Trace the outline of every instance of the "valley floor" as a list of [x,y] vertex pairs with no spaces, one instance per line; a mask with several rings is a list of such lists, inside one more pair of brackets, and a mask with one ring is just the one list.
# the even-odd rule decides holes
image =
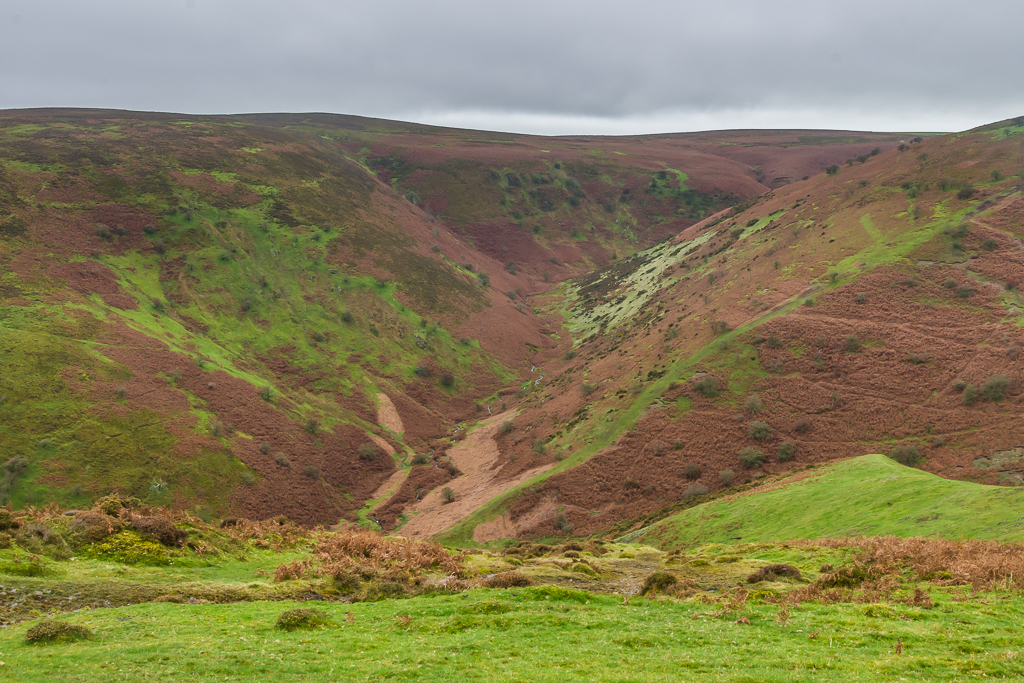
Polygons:
[[96,631],[95,639],[71,644],[38,646],[23,643],[24,624],[0,632],[4,675],[22,681],[370,680],[549,681],[959,681],[985,677],[1021,680],[1024,676],[1017,625],[1024,614],[1024,600],[1018,595],[989,595],[955,603],[952,593],[936,593],[932,610],[888,604],[801,604],[784,620],[777,605],[749,602],[734,612],[698,600],[668,601],[620,598],[549,586],[506,590],[476,589],[460,594],[354,604],[319,604],[335,624],[319,630],[283,632],[273,626],[281,610],[310,604],[265,602],[199,605],[152,603],[78,614],[71,619]]

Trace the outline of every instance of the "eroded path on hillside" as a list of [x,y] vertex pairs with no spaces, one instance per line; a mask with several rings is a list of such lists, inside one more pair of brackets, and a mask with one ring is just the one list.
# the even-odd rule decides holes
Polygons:
[[512,479],[499,479],[501,455],[494,437],[503,422],[513,415],[511,410],[482,420],[475,430],[446,453],[462,474],[447,484],[455,494],[455,501],[445,504],[441,493],[444,487],[438,487],[408,511],[413,517],[397,531],[402,536],[414,539],[427,539],[452,526],[503,492],[552,467],[554,463],[524,471]]

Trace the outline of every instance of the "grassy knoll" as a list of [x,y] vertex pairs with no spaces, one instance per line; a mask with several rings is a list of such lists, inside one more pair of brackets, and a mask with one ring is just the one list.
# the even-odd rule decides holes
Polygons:
[[901,465],[882,455],[865,455],[810,472],[804,472],[772,488],[728,497],[693,508],[654,524],[641,536],[645,542],[664,547],[689,546],[715,542],[744,542],[857,535],[936,536],[951,539],[993,539],[1003,541],[1024,540],[1024,528],[1019,523],[1020,502],[1024,501],[1024,490],[943,479],[935,475]]
[[[1015,625],[1024,614],[1024,601],[1018,596],[990,596],[991,604],[943,601],[933,610],[885,604],[800,605],[785,618],[777,605],[751,601],[734,611],[699,602],[630,601],[553,587],[502,590],[476,589],[460,594],[351,605],[314,603],[242,603],[214,605],[145,604],[73,615],[70,621],[93,630],[94,638],[69,644],[31,645],[24,642],[25,624],[0,633],[5,671],[21,680],[334,680],[595,681],[800,681],[963,680],[964,675],[1020,679],[1024,672]],[[332,623],[322,629],[285,631],[273,627],[282,610],[314,604],[325,613]]]

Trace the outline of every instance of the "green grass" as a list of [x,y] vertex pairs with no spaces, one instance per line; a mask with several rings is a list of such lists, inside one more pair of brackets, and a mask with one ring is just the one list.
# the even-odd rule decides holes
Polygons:
[[877,453],[848,460],[820,469],[809,476],[771,490],[728,497],[687,510],[650,526],[640,539],[663,548],[699,545],[712,542],[733,543],[740,539],[745,543],[854,535],[935,536],[954,540],[973,539],[993,539],[1003,541],[1024,541],[1024,528],[1018,524],[1020,507],[1024,500],[1024,489],[992,486],[943,479],[935,475],[901,465]]
[[[719,608],[697,601],[661,602],[594,595],[568,589],[547,587],[506,590],[480,589],[461,594],[356,604],[317,603],[336,626],[287,632],[273,627],[282,610],[306,606],[310,603],[268,602],[199,605],[147,604],[83,612],[68,619],[95,631],[94,639],[58,645],[27,645],[22,639],[31,622],[0,631],[5,672],[21,681],[194,680],[265,680],[566,681],[645,682],[695,680],[722,681],[958,681],[970,677],[1018,678],[1024,676],[1017,625],[1024,614],[1024,599],[1015,595],[986,606],[945,601],[931,611],[897,604],[802,605],[792,608],[788,624],[776,623],[777,605],[749,603],[739,611],[715,615]],[[894,652],[897,640],[903,643],[902,654]]]

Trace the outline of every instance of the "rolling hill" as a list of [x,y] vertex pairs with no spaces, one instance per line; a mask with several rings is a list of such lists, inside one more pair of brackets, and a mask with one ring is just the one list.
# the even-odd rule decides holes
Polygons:
[[6,454],[1,494],[16,507],[49,502],[81,507],[113,490],[213,518],[287,516],[306,525],[351,520],[416,537],[481,542],[508,537],[592,533],[708,490],[774,471],[895,448],[940,476],[991,483],[1020,481],[1019,296],[1023,125],[1015,120],[947,137],[811,131],[746,131],[619,138],[548,138],[463,131],[331,115],[192,116],[91,110],[37,110],[0,112],[0,442]]

